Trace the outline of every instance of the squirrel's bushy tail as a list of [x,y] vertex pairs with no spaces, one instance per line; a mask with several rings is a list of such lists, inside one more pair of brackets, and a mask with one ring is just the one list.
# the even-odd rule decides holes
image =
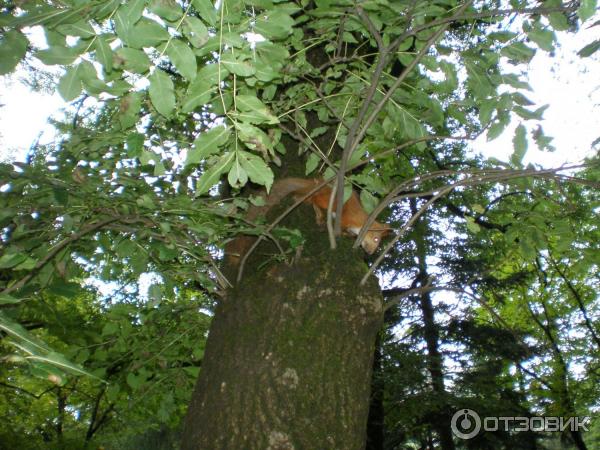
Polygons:
[[289,177],[276,181],[273,185],[270,192],[265,198],[265,204],[262,206],[251,206],[245,218],[252,221],[258,217],[267,214],[270,209],[278,204],[291,193],[300,194],[305,194],[311,191],[319,182],[320,180]]

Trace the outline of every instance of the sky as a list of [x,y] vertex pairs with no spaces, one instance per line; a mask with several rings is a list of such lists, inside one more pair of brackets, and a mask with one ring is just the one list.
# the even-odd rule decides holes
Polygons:
[[27,151],[38,138],[39,134],[43,133],[42,142],[46,143],[53,138],[52,128],[48,124],[48,119],[52,114],[59,113],[60,108],[64,106],[64,102],[58,94],[51,95],[33,92],[26,86],[19,82],[14,74],[11,78],[0,77],[0,161],[13,160],[23,161]]
[[[557,149],[555,153],[539,152],[531,142],[524,162],[533,162],[549,167],[580,161],[584,157],[592,154],[591,143],[600,136],[600,54],[596,53],[595,58],[579,58],[576,54],[583,46],[598,38],[598,29],[587,26],[575,36],[565,33],[559,33],[560,47],[552,57],[540,49],[527,68],[528,79],[535,92],[526,95],[539,105],[550,104],[544,115],[543,127],[546,135],[554,136],[553,144]],[[64,103],[58,94],[51,95],[32,92],[19,81],[17,73],[9,77],[0,77],[0,161],[23,161],[29,148],[39,139],[41,144],[53,141],[54,135],[47,119],[54,114],[60,115],[60,110]],[[489,143],[483,136],[472,144],[474,150],[507,162],[512,151],[512,140],[514,129],[519,123],[515,120],[500,137]]]
[[[539,106],[548,104],[549,108],[545,112],[542,124],[545,134],[554,137],[552,144],[556,147],[556,152],[552,153],[538,151],[536,146],[531,141],[524,161],[538,163],[545,167],[555,167],[565,163],[572,163],[580,161],[586,156],[590,156],[600,149],[600,145],[592,149],[592,142],[600,137],[600,54],[596,53],[593,58],[580,58],[576,53],[584,46],[599,38],[598,26],[584,28],[575,36],[566,32],[558,33],[558,39],[561,44],[553,57],[540,49],[528,67],[527,75],[534,92],[525,95]],[[492,156],[504,161],[508,160],[513,148],[512,144],[513,132],[519,121],[514,120],[501,136],[492,142],[486,142],[484,136],[474,143],[474,148],[488,156]]]

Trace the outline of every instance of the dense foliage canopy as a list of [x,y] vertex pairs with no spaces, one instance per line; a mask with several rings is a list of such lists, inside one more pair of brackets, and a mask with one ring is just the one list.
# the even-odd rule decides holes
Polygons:
[[[600,343],[598,190],[600,179],[598,155],[571,167],[543,168],[523,163],[529,145],[552,152],[552,139],[541,126],[545,105],[534,105],[528,96],[527,65],[537,52],[553,53],[563,32],[573,32],[593,21],[597,1],[536,1],[252,0],[107,0],[7,1],[0,8],[0,75],[18,71],[35,84],[43,80],[69,103],[63,120],[56,120],[56,142],[33,147],[26,163],[6,162],[0,165],[0,416],[0,440],[13,448],[72,447],[97,443],[110,448],[163,448],[175,441],[200,364],[214,304],[237,279],[220,270],[223,245],[238,233],[262,235],[297,248],[303,241],[298,231],[243,219],[249,204],[262,201],[245,190],[249,186],[270,189],[276,178],[288,174],[333,180],[339,207],[354,185],[365,208],[392,224],[398,232],[370,267],[386,279],[386,323],[375,364],[372,411],[386,411],[368,435],[373,449],[379,432],[389,448],[424,448],[444,441],[454,409],[467,407],[491,415],[590,415],[599,410]],[[516,121],[511,160],[485,159],[471,150],[470,143],[481,135],[494,140]],[[522,436],[487,433],[475,445],[533,449]],[[579,57],[596,59],[600,41],[582,42]],[[341,218],[330,215],[329,241],[339,240]],[[600,440],[599,421],[585,438],[590,449]],[[564,443],[582,448],[581,436],[564,434]],[[543,435],[548,447],[555,437]]]

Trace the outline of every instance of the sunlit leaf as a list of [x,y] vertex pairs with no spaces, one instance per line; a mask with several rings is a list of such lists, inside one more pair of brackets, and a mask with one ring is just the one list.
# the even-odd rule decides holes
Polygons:
[[58,84],[58,91],[65,101],[71,101],[78,97],[81,92],[83,88],[78,69],[77,67],[69,67],[61,78]]
[[11,72],[25,55],[29,43],[27,39],[20,31],[15,30],[11,30],[0,37],[0,75],[6,74]]
[[154,73],[149,78],[150,83],[149,92],[152,103],[159,113],[168,118],[172,113],[175,107],[175,101],[174,86],[172,80],[165,72],[160,69],[156,69]]
[[167,54],[179,72],[187,79],[191,81],[196,77],[197,68],[195,55],[189,47],[183,41],[176,39],[172,39],[168,44],[166,51]]
[[584,22],[588,19],[592,17],[595,13],[597,9],[597,0],[581,0],[579,8],[577,12],[582,22]]
[[247,173],[251,181],[257,184],[264,185],[268,191],[272,185],[274,180],[274,176],[272,171],[261,157],[245,151],[239,151],[240,161],[241,165]]
[[186,165],[199,163],[207,157],[218,152],[220,147],[224,145],[228,140],[231,134],[231,129],[223,126],[217,126],[200,134],[194,142],[193,148],[188,153],[186,161]]
[[256,71],[256,67],[247,60],[243,60],[238,57],[234,56],[233,52],[229,52],[221,56],[221,64],[230,72],[243,77],[247,77],[253,75]]
[[218,182],[221,176],[229,170],[235,157],[235,152],[226,152],[217,162],[217,163],[210,167],[203,173],[198,182],[196,190],[196,195],[198,196],[205,193]]
[[48,49],[35,52],[34,56],[47,65],[67,65],[73,63],[79,54],[75,48],[58,46],[53,46]]
[[523,158],[527,150],[527,144],[526,129],[521,123],[516,129],[513,139],[513,143],[514,149],[513,153],[511,157],[511,163],[516,166],[521,166]]
[[210,25],[212,26],[216,25],[217,20],[217,16],[215,7],[211,0],[191,0],[194,7],[198,12],[202,18],[204,20]]
[[180,5],[174,0],[152,0],[149,7],[150,11],[159,16],[167,20],[172,21],[176,21],[182,16],[183,12]]

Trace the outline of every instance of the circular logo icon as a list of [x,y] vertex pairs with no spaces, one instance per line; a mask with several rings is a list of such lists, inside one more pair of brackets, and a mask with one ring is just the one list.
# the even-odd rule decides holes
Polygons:
[[451,428],[455,436],[461,439],[470,439],[476,436],[479,432],[481,428],[481,420],[479,416],[475,411],[468,409],[461,409],[454,414],[451,421]]

